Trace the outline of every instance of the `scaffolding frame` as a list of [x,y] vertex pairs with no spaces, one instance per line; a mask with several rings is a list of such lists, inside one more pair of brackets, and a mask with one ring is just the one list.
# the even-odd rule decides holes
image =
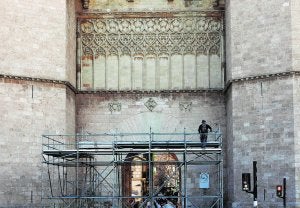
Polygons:
[[[186,132],[178,133],[155,133],[150,130],[148,133],[111,133],[89,134],[65,135],[42,135],[42,154],[44,167],[42,174],[42,201],[45,207],[111,207],[116,208],[125,207],[131,207],[129,201],[132,199],[140,199],[142,203],[137,207],[153,207],[158,198],[165,198],[178,201],[176,207],[189,208],[195,207],[216,208],[223,208],[223,164],[222,135],[219,131],[208,133],[208,140],[204,149],[199,141],[199,134]],[[123,171],[122,166],[146,165],[148,169],[147,178],[148,181],[147,186],[148,191],[146,195],[124,195],[124,184]],[[153,179],[154,169],[155,165],[174,165],[176,168],[174,175],[169,175],[165,178],[163,183],[158,186],[154,186]],[[203,189],[199,187],[194,193],[196,179],[200,181],[193,173],[198,171],[202,173],[208,172],[212,177],[212,186],[208,189]],[[164,196],[160,195],[161,191],[170,180],[174,179],[175,172],[179,174],[180,185],[176,190],[178,194],[175,196]],[[154,161],[153,156],[157,154],[175,154],[179,161]],[[130,160],[130,157],[140,154],[147,155],[146,160],[136,161]],[[190,181],[194,180],[194,184]]]

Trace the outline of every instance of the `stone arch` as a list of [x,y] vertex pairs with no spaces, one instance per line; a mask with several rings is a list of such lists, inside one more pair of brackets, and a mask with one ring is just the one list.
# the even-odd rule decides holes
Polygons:
[[[123,204],[129,205],[133,200],[140,203],[144,200],[140,196],[149,196],[149,188],[150,180],[154,181],[153,182],[153,188],[152,193],[157,196],[157,195],[170,196],[178,196],[178,193],[180,193],[181,185],[181,173],[180,169],[178,165],[178,159],[175,153],[164,153],[156,154],[152,153],[151,158],[153,166],[150,166],[153,169],[149,170],[149,153],[143,154],[133,153],[129,153],[126,157],[125,162],[122,166],[122,193],[123,197],[129,197],[123,201]],[[176,198],[172,198],[174,204],[180,203]],[[152,172],[152,178],[150,178],[150,172]]]

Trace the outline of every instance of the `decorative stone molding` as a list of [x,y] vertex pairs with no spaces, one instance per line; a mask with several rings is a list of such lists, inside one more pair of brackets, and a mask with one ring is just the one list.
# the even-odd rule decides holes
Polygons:
[[221,10],[225,9],[225,0],[215,0],[213,4],[214,8],[217,9],[221,9]]
[[166,94],[175,93],[207,93],[209,92],[214,93],[212,92],[218,93],[223,91],[225,92],[232,83],[236,83],[241,82],[257,80],[272,79],[283,77],[296,76],[300,76],[300,72],[298,71],[291,71],[289,72],[281,72],[273,74],[271,74],[259,75],[250,77],[238,78],[230,80],[228,80],[224,89],[223,88],[217,89],[206,89],[184,90],[151,90],[147,91],[143,90],[131,90],[125,91],[119,92],[121,91],[107,90],[79,90],[74,87],[70,82],[61,80],[46,79],[42,78],[32,77],[19,76],[3,74],[0,74],[0,79],[13,80],[27,81],[32,82],[37,82],[57,84],[65,85],[66,86],[76,94],[96,94],[100,93],[109,94],[121,93],[126,94],[163,94],[168,93]]
[[157,104],[153,98],[150,98],[143,104],[152,112],[157,105]]
[[232,79],[227,81],[224,90],[225,93],[232,84],[233,83],[238,83],[250,81],[262,80],[271,79],[275,79],[281,77],[298,76],[300,75],[300,71],[291,71],[287,72],[281,72],[273,74],[265,74],[254,76],[245,77]]
[[111,112],[117,112],[121,111],[121,103],[113,102],[115,103],[109,103],[108,105],[110,113]]
[[179,105],[179,109],[184,112],[192,111],[191,110],[192,106],[192,102],[180,102]]
[[183,16],[177,17],[169,13],[165,18],[162,13],[159,18],[148,17],[150,18],[129,17],[117,18],[96,18],[82,19],[80,25],[80,33],[82,48],[82,53],[86,56],[93,55],[97,56],[102,55],[130,55],[141,54],[144,56],[149,55],[160,56],[158,55],[190,54],[213,54],[220,55],[220,49],[223,32],[221,17],[203,16],[200,14],[192,12],[182,14]]
[[83,9],[89,9],[89,0],[82,0],[82,5]]
[[0,79],[10,80],[19,81],[37,82],[44,83],[49,83],[54,84],[65,85],[66,86],[76,94],[78,93],[78,91],[70,82],[61,80],[47,79],[35,77],[16,76],[15,75],[0,74]]

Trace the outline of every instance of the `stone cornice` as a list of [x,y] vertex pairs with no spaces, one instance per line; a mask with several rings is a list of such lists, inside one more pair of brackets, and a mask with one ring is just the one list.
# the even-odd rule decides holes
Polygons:
[[102,94],[100,93],[109,94],[142,94],[140,93],[144,94],[175,93],[206,93],[221,92],[226,93],[226,92],[231,85],[232,83],[236,83],[249,81],[260,80],[273,79],[281,77],[286,77],[296,75],[300,75],[300,71],[291,71],[287,72],[281,72],[272,74],[268,74],[252,76],[240,78],[233,79],[227,81],[225,86],[224,88],[212,89],[214,88],[206,89],[200,89],[180,90],[125,90],[121,91],[107,90],[101,90],[97,91],[90,90],[92,91],[84,90],[80,90],[76,93],[81,94]]
[[77,17],[81,19],[100,18],[152,18],[156,17],[159,18],[164,17],[166,18],[171,17],[192,16],[201,16],[218,17],[222,17],[223,12],[221,11],[223,10],[196,10],[198,9],[192,10],[191,9],[185,10],[171,10],[168,9],[164,10],[148,10],[134,11],[130,10],[120,11],[121,10],[114,11],[109,10],[86,12],[77,13]]
[[169,94],[178,93],[191,93],[195,94],[200,93],[218,93],[223,92],[223,89],[195,89],[191,90],[124,90],[120,91],[112,90],[104,90],[88,91],[86,90],[82,91],[78,91],[78,94],[164,94],[171,93]]
[[268,79],[274,79],[280,77],[286,77],[296,75],[300,75],[300,71],[290,71],[286,72],[280,72],[272,74],[266,74],[251,76],[238,78],[232,79],[227,81],[225,86],[224,88],[225,93],[231,85],[233,83],[237,83],[249,81],[263,80]]
[[286,77],[296,75],[300,75],[300,71],[290,71],[288,72],[282,72],[271,74],[265,74],[253,76],[238,78],[227,81],[224,89],[220,88],[216,89],[198,89],[176,90],[124,90],[120,91],[114,90],[79,90],[74,87],[70,82],[61,80],[49,79],[40,78],[32,77],[18,76],[12,75],[0,74],[0,78],[6,79],[19,80],[37,82],[50,83],[55,84],[59,84],[64,85],[74,92],[76,94],[132,94],[147,94],[170,93],[192,93],[223,92],[225,93],[233,83],[239,83],[248,81],[252,81],[268,79],[274,79],[280,77]]
[[74,92],[76,94],[156,94],[163,93],[161,94],[168,93],[209,93],[207,92],[214,93],[218,93],[223,91],[223,88],[199,89],[175,90],[124,90],[120,91],[114,90],[79,90],[74,87],[71,83],[67,81],[50,79],[31,77],[20,76],[10,75],[0,74],[0,78],[7,79],[16,80],[27,81],[36,82],[47,83],[64,85]]
[[290,71],[288,72],[283,72],[271,74],[258,75],[233,79],[226,82],[224,89],[220,88],[212,89],[198,89],[176,90],[124,90],[120,91],[112,90],[79,90],[74,87],[70,82],[61,80],[49,79],[32,77],[20,76],[0,74],[0,78],[6,79],[19,80],[37,82],[57,84],[64,85],[74,92],[76,94],[132,94],[148,94],[171,93],[199,93],[226,92],[230,86],[234,83],[239,83],[248,81],[252,81],[269,79],[273,79],[281,77],[285,77],[297,75],[300,75],[300,71]]
[[40,78],[34,77],[30,77],[20,76],[10,75],[0,74],[0,80],[1,78],[5,79],[18,80],[25,81],[38,82],[45,83],[58,84],[67,86],[70,89],[75,93],[78,93],[78,91],[70,82],[66,81],[51,79]]

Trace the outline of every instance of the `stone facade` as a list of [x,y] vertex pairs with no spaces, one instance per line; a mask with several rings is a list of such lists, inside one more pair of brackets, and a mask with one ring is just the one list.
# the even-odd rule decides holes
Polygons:
[[213,9],[213,6],[215,2],[215,0],[203,0],[199,1],[195,0],[169,0],[171,1],[165,0],[123,0],[90,0],[89,3],[88,9],[91,11],[116,11],[132,9],[135,10],[156,10],[185,9],[192,9],[196,8],[209,9]]
[[[185,93],[139,94],[124,94],[120,95],[106,94],[101,95],[87,94],[81,94],[76,96],[76,105],[77,113],[76,118],[77,124],[76,129],[84,133],[111,132],[149,132],[151,127],[153,132],[183,132],[185,127],[187,132],[197,132],[201,119],[206,119],[216,129],[219,124],[224,131],[226,126],[224,122],[225,114],[225,108],[222,93],[216,92],[214,93]],[[151,108],[147,107],[147,103],[151,99],[157,104]],[[115,110],[109,106],[115,104]]]
[[[228,97],[227,107],[231,103],[232,113],[231,123],[227,123],[231,127],[232,136],[228,137],[230,141],[228,145],[228,174],[229,182],[234,186],[228,186],[229,199],[232,199],[232,204],[227,206],[238,207],[250,206],[252,202],[249,195],[241,191],[241,176],[243,172],[252,172],[252,161],[258,161],[258,200],[260,203],[260,207],[265,207],[274,206],[281,200],[276,197],[275,188],[277,184],[282,182],[284,176],[288,179],[287,187],[292,186],[295,182],[294,173],[295,175],[294,162],[294,121],[293,98],[293,79],[289,77],[285,77],[272,80],[261,80],[237,83],[232,84],[231,97]],[[290,197],[295,196],[295,192],[292,188],[286,192]],[[264,196],[264,190],[266,191]]]
[[283,207],[282,200],[276,197],[276,185],[281,184],[283,177],[287,178],[287,187],[294,187],[287,189],[287,207],[299,207],[299,187],[294,188],[299,178],[296,173],[300,170],[297,166],[299,158],[297,152],[299,136],[297,131],[299,117],[297,112],[299,87],[298,82],[298,59],[299,49],[296,35],[298,31],[298,22],[294,21],[298,16],[299,4],[292,1],[277,0],[272,2],[252,1],[243,2],[232,0],[226,2],[226,33],[227,84],[227,133],[228,142],[227,155],[228,180],[227,191],[227,207],[246,207],[251,206],[253,200],[251,195],[241,191],[241,172],[252,172],[252,161],[258,161],[258,207]]
[[220,65],[223,60],[223,20],[221,12],[181,12],[171,11],[167,13],[163,12],[118,13],[113,13],[109,18],[102,14],[95,15],[87,14],[78,19],[80,26],[79,32],[80,64],[80,90],[113,90],[117,91],[132,90],[141,90],[198,89],[205,89],[210,88],[219,89],[223,88],[223,70]]
[[[225,111],[225,106],[223,94],[220,90],[220,92],[176,93],[171,93],[127,94],[123,93],[118,95],[114,94],[85,94],[77,95],[76,100],[76,105],[77,113],[76,118],[77,124],[76,129],[83,134],[96,134],[100,132],[141,133],[153,132],[156,133],[183,133],[184,131],[190,133],[196,133],[202,119],[205,119],[212,126],[213,131],[217,131],[219,127],[221,131],[226,136]],[[206,195],[216,195],[218,192],[218,178],[216,172],[219,168],[215,165],[190,165],[187,169],[187,192],[189,196]],[[211,184],[210,189],[204,191],[199,188],[199,175],[203,172],[209,172],[211,176]],[[163,141],[170,140],[182,140],[182,136],[158,136],[154,139]],[[205,203],[198,198],[190,198],[187,203],[187,207]],[[199,135],[193,135],[188,138],[189,141],[199,141]],[[176,153],[176,156],[182,161],[182,153]],[[187,160],[195,160],[195,155],[188,157]],[[139,141],[144,140],[144,135],[136,138]],[[212,142],[214,138],[210,137],[207,139]],[[92,136],[86,138],[93,140]],[[207,199],[207,203],[212,199]],[[222,138],[226,141],[225,137]]]
[[41,143],[41,135],[51,133],[58,134],[75,133],[75,93],[63,82],[75,84],[75,43],[75,15],[74,2],[57,0],[49,2],[35,1],[1,1],[0,5],[2,9],[1,15],[0,35],[2,42],[0,52],[1,56],[0,60],[0,101],[1,125],[0,142],[1,146],[0,195],[0,207],[32,207],[41,205],[41,175],[42,171]]
[[[1,123],[0,144],[1,149],[0,192],[0,207],[29,207],[40,206],[41,180],[42,175],[41,134],[62,134],[112,132],[148,132],[150,128],[155,132],[181,132],[185,129],[189,132],[196,132],[200,119],[205,119],[216,128],[218,124],[225,135],[224,145],[225,151],[225,179],[224,187],[226,207],[243,208],[252,206],[252,196],[241,191],[241,176],[243,172],[252,172],[252,160],[258,161],[258,207],[282,207],[282,200],[276,197],[275,187],[282,182],[283,177],[287,178],[288,207],[295,208],[300,206],[300,155],[299,151],[300,121],[300,80],[298,72],[300,68],[299,24],[300,4],[298,0],[274,0],[270,1],[252,0],[226,0],[226,85],[223,91],[204,90],[176,89],[154,92],[155,88],[149,87],[153,92],[126,92],[81,92],[76,89],[80,68],[78,57],[76,66],[76,11],[82,14],[93,13],[133,12],[174,11],[214,10],[214,0],[191,1],[177,0],[170,1],[164,0],[143,1],[139,0],[90,0],[87,8],[82,9],[81,0],[23,1],[14,1],[2,0],[0,4],[2,10],[1,15],[0,36],[2,43],[0,50],[0,119]],[[188,174],[189,190],[196,190],[199,171],[195,169]],[[129,87],[127,76],[119,82]],[[191,75],[186,83],[195,78]],[[110,79],[110,83],[114,83],[115,79]]]
[[0,188],[0,207],[16,206],[27,205],[40,204],[42,159],[41,154],[42,134],[74,133],[75,117],[74,93],[68,89],[63,85],[38,83],[29,81],[15,80],[0,78],[0,86],[1,106],[0,110],[2,127],[1,125],[1,162],[0,179],[1,183]]
[[2,22],[1,26],[1,31],[0,38],[7,41],[2,41],[2,46],[0,50],[1,56],[1,73],[19,76],[26,76],[62,80],[66,80],[66,46],[67,42],[66,39],[67,35],[66,30],[66,1],[57,0],[49,2],[42,2],[35,0],[30,3],[20,2],[15,4],[10,1],[2,1],[0,6],[4,9],[1,15]]
[[226,10],[227,38],[227,72],[228,79],[233,79],[251,76],[269,74],[290,71],[292,70],[292,49],[291,45],[292,41],[290,20],[291,16],[291,6],[289,1],[281,0],[277,0],[270,2],[253,1],[249,2],[244,2],[232,0],[226,2],[227,4]]

